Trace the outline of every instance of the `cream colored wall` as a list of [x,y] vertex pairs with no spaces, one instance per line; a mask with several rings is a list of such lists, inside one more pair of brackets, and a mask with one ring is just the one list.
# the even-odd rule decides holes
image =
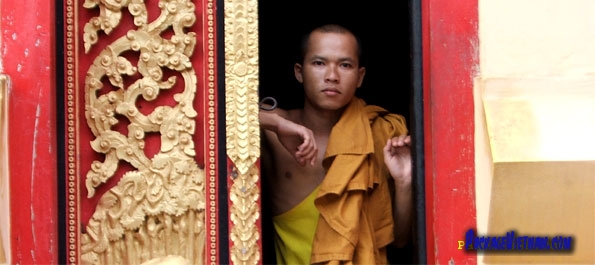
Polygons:
[[479,18],[481,69],[482,78],[589,78],[595,76],[595,46],[595,2],[591,0],[572,0],[568,1],[552,0],[479,0]]
[[[513,165],[523,168],[538,163],[550,166],[554,163],[587,161],[587,168],[581,171],[576,167],[570,167],[564,176],[552,176],[566,180],[580,180],[575,192],[584,193],[586,202],[592,204],[594,190],[593,179],[595,175],[588,161],[595,163],[595,1],[589,0],[479,0],[479,32],[480,74],[476,80],[474,89],[476,118],[476,189],[478,234],[488,234],[491,203],[496,194],[491,194],[494,187],[494,172],[503,172],[494,168]],[[581,209],[580,205],[560,197],[560,207],[576,207],[577,211],[587,213],[583,220],[593,222],[592,209]],[[588,234],[574,235],[579,241],[593,243],[595,236],[592,228],[595,224],[591,223],[583,228]],[[572,222],[565,224],[556,224],[557,228],[571,226]],[[593,260],[595,254],[586,254],[586,260]],[[525,177],[509,175],[510,180]],[[543,188],[542,183],[535,183],[535,187]],[[540,174],[539,167],[531,174]],[[479,262],[485,262],[484,258],[478,258]],[[537,191],[547,195],[547,191]],[[553,231],[543,231],[544,235]],[[573,257],[566,257],[567,262]]]

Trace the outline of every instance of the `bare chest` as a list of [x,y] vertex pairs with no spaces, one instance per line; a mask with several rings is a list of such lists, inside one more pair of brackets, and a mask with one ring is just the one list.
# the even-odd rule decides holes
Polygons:
[[301,202],[317,188],[322,182],[325,175],[325,171],[322,165],[322,160],[326,146],[323,147],[319,146],[318,158],[316,164],[303,166],[297,163],[290,153],[281,148],[273,148],[273,155],[268,163],[273,163],[275,166],[269,169],[270,171],[264,179],[267,183],[269,188],[270,204],[275,215],[283,213],[293,208]]

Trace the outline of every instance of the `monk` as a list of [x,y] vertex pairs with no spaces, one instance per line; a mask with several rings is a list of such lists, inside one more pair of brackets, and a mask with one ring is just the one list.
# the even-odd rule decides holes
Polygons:
[[276,264],[387,264],[386,247],[390,244],[400,247],[408,243],[411,233],[413,200],[412,196],[410,139],[403,116],[391,113],[378,106],[368,105],[354,94],[362,84],[366,71],[365,67],[360,66],[361,47],[359,39],[348,29],[340,25],[330,24],[313,29],[303,40],[301,60],[293,66],[295,77],[303,86],[305,97],[303,108],[286,110],[262,103],[259,119],[262,130],[263,146],[261,164],[263,180],[263,209],[271,214],[274,237]]

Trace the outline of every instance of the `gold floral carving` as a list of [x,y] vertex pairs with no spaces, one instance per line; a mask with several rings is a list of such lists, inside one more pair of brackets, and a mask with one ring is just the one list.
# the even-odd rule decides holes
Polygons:
[[[85,115],[87,124],[95,138],[91,143],[92,150],[103,155],[103,161],[94,161],[87,173],[85,182],[89,198],[95,196],[96,189],[114,176],[124,161],[135,169],[125,172],[117,184],[101,196],[92,217],[81,235],[81,264],[139,264],[160,257],[174,255],[183,257],[193,264],[204,264],[205,234],[205,172],[196,164],[193,136],[195,131],[197,112],[193,105],[197,87],[197,78],[191,60],[196,44],[196,33],[187,31],[196,21],[195,6],[190,0],[159,0],[160,15],[152,22],[148,22],[147,9],[143,0],[86,0],[83,5],[87,9],[99,8],[100,14],[86,22],[83,36],[85,52],[89,52],[98,41],[101,32],[108,36],[119,23],[126,9],[133,16],[135,29],[129,31],[102,49],[89,68],[85,80]],[[157,101],[162,91],[173,88],[179,82],[183,82],[182,92],[175,94],[172,103],[158,105]],[[158,134],[161,140],[159,150],[152,158],[146,155],[146,137],[150,134]],[[141,99],[153,105],[151,112],[145,115],[137,108],[137,102]],[[178,80],[175,75],[165,79],[164,69],[178,73],[184,80]],[[126,134],[113,128],[124,120],[126,127]],[[132,53],[135,60],[129,59]]]
[[230,236],[231,242],[230,257],[233,264],[258,264],[261,258],[258,242],[260,238],[257,222],[260,217],[259,200],[259,171],[256,163],[260,155],[260,133],[258,121],[258,71],[259,67],[258,46],[258,9],[256,0],[225,0],[224,21],[225,49],[226,121],[226,148],[228,157],[235,167],[231,173],[232,184],[230,190],[230,218],[233,225],[230,229]]

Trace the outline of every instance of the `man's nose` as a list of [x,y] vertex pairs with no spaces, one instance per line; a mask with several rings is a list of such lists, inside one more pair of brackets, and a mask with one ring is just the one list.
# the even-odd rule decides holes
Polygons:
[[339,76],[338,71],[338,67],[337,67],[333,65],[329,65],[327,68],[325,79],[328,81],[332,82],[336,82],[338,80]]

